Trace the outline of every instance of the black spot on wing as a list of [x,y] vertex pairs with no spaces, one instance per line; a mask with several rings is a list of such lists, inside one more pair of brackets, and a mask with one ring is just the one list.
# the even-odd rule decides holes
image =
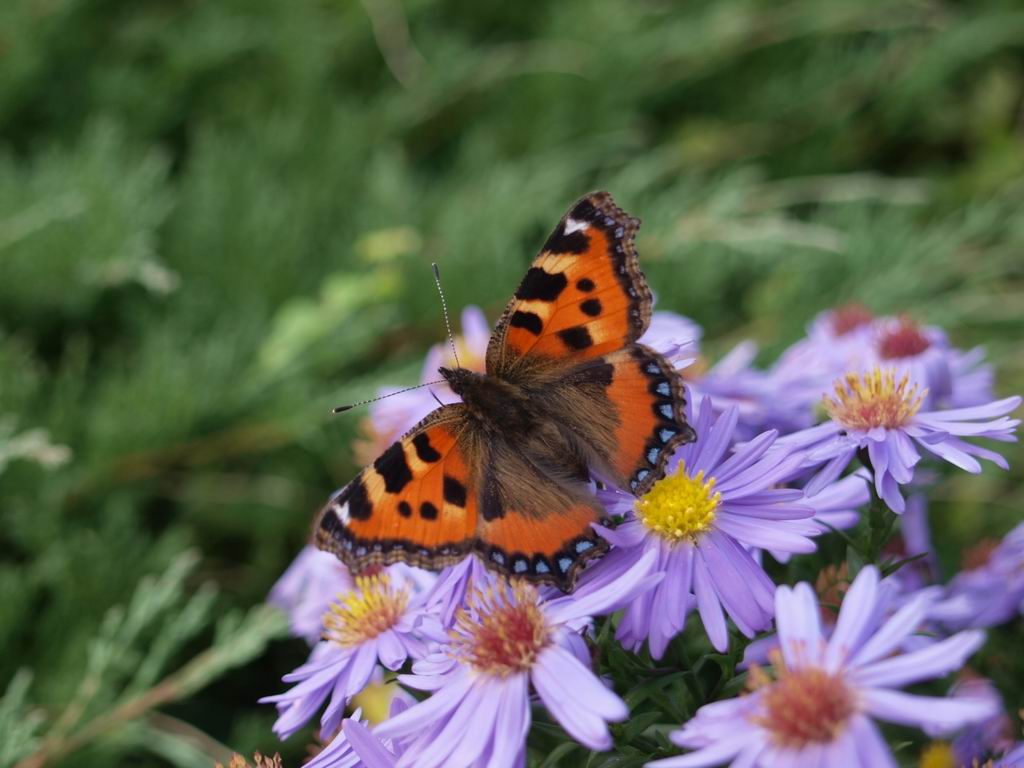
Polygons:
[[560,273],[551,274],[538,267],[531,267],[514,295],[521,300],[532,300],[555,301],[567,285],[567,279],[564,274]]
[[438,515],[438,510],[435,505],[428,501],[423,501],[420,506],[420,515],[423,520],[435,520]]
[[405,501],[401,501],[398,505],[398,510],[399,514],[403,517],[408,518],[412,516],[412,509],[410,504]]
[[359,477],[350,484],[350,491],[347,496],[348,509],[350,518],[358,520],[368,520],[372,515],[372,505],[368,497],[365,486]]
[[492,482],[485,482],[481,500],[481,513],[484,520],[489,521],[505,517],[505,511],[502,505],[497,489]]
[[509,324],[511,327],[522,328],[537,336],[541,334],[543,328],[543,324],[541,319],[536,313],[516,310],[510,317]]
[[430,463],[436,462],[441,458],[441,454],[430,445],[429,437],[425,431],[413,437],[413,442],[418,458],[422,461]]
[[595,382],[606,388],[610,386],[613,380],[615,367],[609,363],[603,363],[588,369],[588,380]]
[[564,344],[571,350],[583,350],[593,345],[593,340],[588,330],[582,326],[575,326],[559,331],[557,334]]
[[544,245],[543,250],[557,254],[582,254],[589,248],[590,238],[583,232],[579,230],[566,234],[564,223],[560,223],[548,239]]
[[456,478],[445,474],[443,480],[443,495],[445,502],[465,509],[467,495],[466,488],[464,484]]
[[602,305],[599,299],[594,298],[583,301],[580,305],[580,308],[583,313],[591,317],[595,317],[601,314],[602,309]]
[[381,476],[385,483],[385,489],[390,493],[399,493],[412,479],[412,473],[407,463],[403,448],[400,442],[394,442],[374,463],[374,468]]
[[595,283],[589,278],[584,277],[579,279],[576,283],[576,288],[583,292],[591,292],[595,287]]
[[582,221],[591,222],[598,218],[598,212],[594,205],[587,199],[582,199],[574,206],[570,212],[569,217],[578,221]]

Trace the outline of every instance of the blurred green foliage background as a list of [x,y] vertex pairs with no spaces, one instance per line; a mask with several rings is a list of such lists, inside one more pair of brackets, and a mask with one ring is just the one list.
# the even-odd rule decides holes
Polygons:
[[[274,750],[271,707],[256,705],[307,652],[301,641],[284,640],[281,619],[260,606],[269,587],[304,543],[313,509],[355,471],[351,447],[358,416],[329,417],[329,406],[369,396],[383,383],[413,383],[426,348],[444,335],[428,263],[440,261],[451,306],[478,304],[495,318],[544,237],[572,199],[600,187],[645,221],[637,245],[661,306],[687,314],[704,326],[712,358],[745,336],[760,342],[766,359],[797,338],[816,311],[847,301],[941,325],[961,347],[983,344],[997,367],[999,394],[1024,391],[1024,7],[1010,0],[782,0],[468,2],[464,0],[6,0],[0,9],[0,664],[0,767],[206,765],[225,748]],[[955,568],[960,550],[1020,519],[1020,450],[1012,472],[943,480],[933,518],[946,565]],[[294,738],[283,754],[297,766],[305,747]]]

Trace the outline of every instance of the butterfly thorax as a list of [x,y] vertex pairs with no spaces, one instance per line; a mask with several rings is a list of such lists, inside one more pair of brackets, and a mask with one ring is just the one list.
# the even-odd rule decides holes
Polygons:
[[464,368],[450,369],[441,367],[439,371],[454,392],[460,396],[472,415],[485,428],[521,430],[528,427],[536,420],[536,416],[529,407],[529,399],[520,387],[501,379],[472,371]]

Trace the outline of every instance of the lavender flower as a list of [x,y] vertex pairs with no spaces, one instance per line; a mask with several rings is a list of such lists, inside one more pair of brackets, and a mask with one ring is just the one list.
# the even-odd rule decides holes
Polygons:
[[288,616],[292,634],[305,639],[312,645],[320,638],[322,627],[322,617],[338,594],[347,592],[353,587],[354,582],[347,568],[333,555],[310,546],[306,546],[274,585],[268,597],[268,602],[282,609]]
[[703,333],[701,327],[689,318],[667,311],[653,312],[650,325],[639,341],[661,353],[678,369],[688,367],[699,354],[699,346]]
[[788,552],[810,552],[816,548],[810,538],[820,532],[800,490],[773,487],[801,466],[802,456],[771,449],[776,440],[775,432],[765,432],[727,457],[739,416],[735,406],[716,418],[710,399],[703,399],[696,418],[687,413],[698,440],[679,449],[669,463],[667,475],[640,499],[621,491],[606,491],[599,494],[609,512],[627,515],[627,521],[615,529],[598,528],[616,548],[593,568],[615,574],[626,571],[639,559],[653,552],[666,578],[655,589],[634,599],[626,608],[615,635],[625,646],[638,649],[646,638],[653,656],[660,659],[672,637],[681,631],[692,604],[691,591],[711,642],[719,651],[728,648],[728,638],[723,608],[747,637],[768,626],[772,617],[774,584],[747,549],[753,547]]
[[944,626],[955,630],[969,627],[982,628],[999,625],[1017,615],[1024,614],[1024,523],[1020,523],[995,546],[985,541],[971,552],[974,562],[954,577],[946,587],[945,596],[933,612],[934,618]]
[[321,734],[328,734],[338,729],[347,702],[367,685],[379,662],[392,671],[399,669],[409,657],[420,658],[427,653],[427,640],[444,638],[440,625],[423,606],[423,593],[414,594],[412,579],[392,570],[375,576],[357,577],[355,587],[332,605],[324,618],[324,640],[315,646],[308,661],[283,679],[297,684],[285,693],[260,699],[261,703],[276,703],[280,714],[273,729],[283,740],[300,728],[329,697],[330,701],[321,718]]
[[808,494],[838,477],[860,449],[867,449],[877,493],[894,512],[903,513],[906,504],[898,487],[912,481],[914,467],[921,459],[921,448],[968,472],[977,473],[982,469],[975,457],[986,459],[1005,469],[1009,466],[1000,454],[966,441],[966,437],[983,437],[1004,442],[1015,441],[1014,431],[1020,422],[1005,416],[1020,405],[1021,397],[1011,397],[981,406],[943,411],[919,412],[923,398],[905,373],[898,381],[893,370],[876,369],[865,375],[849,374],[835,385],[835,395],[823,401],[831,420],[822,424],[782,438],[778,444],[808,452],[808,467],[824,463],[824,468],[808,486]]
[[955,684],[951,693],[951,697],[987,701],[994,713],[992,717],[976,723],[972,723],[957,733],[950,745],[956,764],[966,766],[981,765],[989,755],[1003,754],[1013,748],[1013,727],[1012,722],[1005,711],[1003,699],[990,680],[979,677],[966,677]]
[[877,603],[880,574],[871,566],[863,568],[846,594],[832,638],[826,640],[821,631],[818,603],[809,584],[777,588],[775,599],[781,651],[776,658],[774,681],[761,671],[752,673],[758,688],[750,695],[706,705],[671,738],[676,744],[697,751],[648,764],[660,768],[692,768],[730,763],[749,767],[787,765],[838,765],[871,768],[895,768],[896,763],[872,718],[946,733],[993,716],[992,702],[980,699],[945,699],[908,694],[898,690],[905,685],[941,676],[959,667],[984,642],[981,631],[966,631],[914,652],[899,653],[900,645],[925,619],[928,597],[918,596],[882,623]]
[[906,317],[879,318],[872,326],[873,342],[866,350],[866,358],[859,367],[845,370],[863,370],[877,367],[894,369],[897,377],[907,376],[909,380],[922,388],[922,400],[929,409],[945,404],[953,392],[952,357],[954,352],[944,332],[936,327],[921,327]]
[[607,749],[612,745],[606,723],[626,719],[629,710],[621,699],[603,685],[574,653],[571,639],[580,622],[593,615],[609,612],[629,601],[658,581],[652,574],[655,556],[643,558],[616,580],[591,578],[572,595],[542,602],[536,589],[526,583],[501,581],[485,590],[475,590],[460,613],[447,645],[414,665],[414,674],[399,676],[403,685],[433,693],[429,698],[375,728],[377,737],[408,740],[396,765],[423,768],[481,763],[496,768],[521,764],[531,718],[529,694],[530,683],[550,712],[574,738],[593,749]]

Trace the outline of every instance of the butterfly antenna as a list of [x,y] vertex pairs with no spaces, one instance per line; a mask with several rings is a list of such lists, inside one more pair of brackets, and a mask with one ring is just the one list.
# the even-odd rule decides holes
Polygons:
[[441,299],[443,313],[450,343],[456,365],[456,367],[461,368],[461,364],[459,361],[449,318],[445,296],[441,284],[440,279],[439,268],[436,262],[432,262],[432,266],[434,275],[435,283]]
[[341,413],[357,407],[379,401],[383,399],[408,392],[420,388],[444,383],[443,380],[438,380],[405,388],[394,392],[351,404],[336,407],[331,411],[335,414]]

